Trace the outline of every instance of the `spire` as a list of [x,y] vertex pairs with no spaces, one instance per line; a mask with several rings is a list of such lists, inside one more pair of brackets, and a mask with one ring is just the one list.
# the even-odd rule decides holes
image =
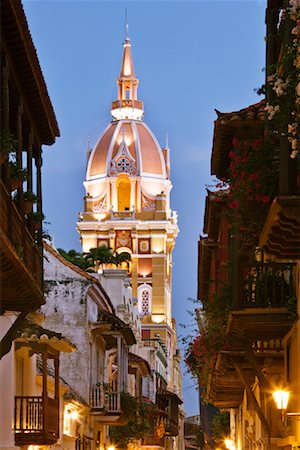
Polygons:
[[123,54],[120,74],[117,79],[118,89],[118,100],[113,102],[111,112],[114,118],[118,120],[128,118],[130,119],[141,120],[143,115],[143,103],[137,99],[137,90],[139,82],[135,74],[131,50],[131,44],[128,31],[127,14],[127,9],[126,11],[125,34],[125,39],[123,45]]
[[125,28],[125,40],[123,44],[123,49],[124,47],[122,62],[120,74],[119,79],[134,79],[137,83],[137,81],[134,69],[132,57],[131,52],[131,45],[129,36],[128,31],[128,23],[126,23]]

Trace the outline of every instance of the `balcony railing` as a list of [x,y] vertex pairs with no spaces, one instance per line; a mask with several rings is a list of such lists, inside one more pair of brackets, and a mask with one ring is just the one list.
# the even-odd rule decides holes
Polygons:
[[77,438],[75,442],[75,450],[91,450],[92,443],[91,439],[85,436],[81,436]]
[[95,386],[91,387],[90,392],[90,405],[93,410],[104,410],[108,413],[121,413],[121,394],[119,391],[107,389],[106,386],[101,385],[99,386]]
[[51,398],[47,398],[47,405],[41,396],[16,396],[15,401],[14,428],[16,444],[22,445],[31,444],[52,444],[57,441],[59,432],[59,410],[58,401]]
[[143,344],[145,347],[149,347],[155,349],[159,351],[166,357],[167,357],[167,350],[165,346],[161,340],[153,338],[149,338],[147,339],[143,339]]
[[137,100],[117,100],[112,102],[112,109],[123,108],[132,108],[143,109],[143,104],[141,101]]
[[293,277],[293,264],[269,263],[258,263],[246,270],[246,273],[243,279],[241,307],[280,307],[287,306],[287,301],[294,296],[292,275]]
[[135,211],[133,210],[127,210],[123,211],[111,211],[110,214],[110,219],[112,220],[127,219],[134,219],[135,217]]
[[0,201],[1,205],[0,214],[1,246],[1,264],[2,274],[1,281],[2,301],[2,309],[7,309],[19,311],[36,309],[42,305],[44,301],[42,290],[42,255],[32,236],[26,226],[24,218],[21,217],[14,204],[2,181],[0,181]]

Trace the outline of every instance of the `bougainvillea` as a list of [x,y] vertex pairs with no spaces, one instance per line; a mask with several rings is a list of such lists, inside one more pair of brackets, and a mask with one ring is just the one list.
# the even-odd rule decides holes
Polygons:
[[252,244],[256,245],[258,236],[263,224],[267,212],[267,208],[276,193],[277,181],[278,177],[277,172],[277,164],[274,152],[276,147],[278,150],[277,140],[265,137],[264,141],[260,139],[252,140],[243,140],[233,139],[232,145],[232,149],[229,154],[230,162],[228,173],[228,178],[225,182],[229,185],[228,196],[228,208],[233,211],[231,219],[234,234],[246,245]]
[[213,293],[206,303],[204,309],[197,310],[196,314],[199,330],[199,334],[190,341],[185,352],[185,362],[190,373],[197,378],[201,387],[205,389],[209,379],[209,375],[214,368],[218,353],[224,346],[226,342],[225,331],[225,326],[228,314],[231,309],[232,301],[231,286],[226,284],[222,288],[219,293]]

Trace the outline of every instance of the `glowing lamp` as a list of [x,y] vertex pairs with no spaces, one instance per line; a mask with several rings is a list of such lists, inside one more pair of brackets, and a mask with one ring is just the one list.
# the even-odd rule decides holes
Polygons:
[[70,415],[73,420],[76,420],[78,418],[78,414],[77,411],[73,411],[75,410],[71,411]]
[[289,399],[289,392],[284,390],[275,390],[272,395],[277,407],[277,409],[284,410],[288,409],[287,408],[288,403]]
[[107,450],[115,450],[115,446],[113,445],[109,445],[111,446],[108,446]]
[[235,450],[235,445],[233,440],[228,438],[229,439],[225,439],[224,442],[226,449],[231,450]]
[[165,315],[163,314],[152,314],[151,318],[153,322],[158,324],[164,322],[165,318]]

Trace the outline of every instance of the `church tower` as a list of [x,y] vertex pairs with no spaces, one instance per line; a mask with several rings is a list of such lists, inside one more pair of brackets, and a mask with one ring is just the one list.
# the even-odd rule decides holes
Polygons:
[[[96,144],[89,154],[84,185],[86,192],[84,204],[84,211],[80,213],[77,225],[81,238],[83,251],[87,252],[90,248],[106,245],[118,252],[127,252],[132,254],[128,269],[131,280],[132,294],[137,300],[140,312],[143,316],[142,339],[161,339],[166,347],[169,360],[169,368],[173,367],[172,359],[177,349],[175,323],[172,317],[172,252],[178,232],[176,212],[170,210],[170,193],[172,186],[170,179],[170,161],[168,144],[162,149],[154,134],[143,120],[144,110],[143,103],[138,98],[138,80],[135,73],[131,51],[131,42],[126,32],[120,75],[117,79],[118,91],[118,99],[112,103],[111,113],[113,118]],[[167,388],[173,390],[173,376],[172,369],[167,372]]]

